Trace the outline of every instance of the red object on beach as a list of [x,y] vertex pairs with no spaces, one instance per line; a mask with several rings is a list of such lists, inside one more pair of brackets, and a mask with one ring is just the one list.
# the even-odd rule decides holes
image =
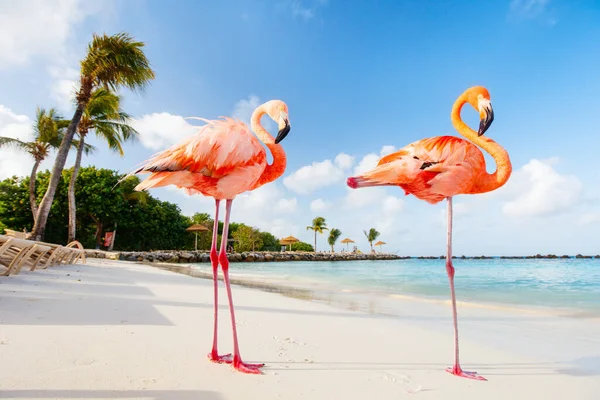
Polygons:
[[105,232],[104,245],[105,247],[109,247],[111,243],[112,239],[114,233],[112,231],[110,232]]
[[[491,139],[483,136],[493,121],[494,115],[488,90],[480,85],[466,90],[455,102],[451,114],[452,123],[459,133],[470,141],[452,136],[445,136],[422,139],[382,158],[374,169],[360,176],[347,178],[347,185],[352,188],[393,185],[401,187],[407,195],[411,194],[431,204],[447,199],[447,213],[448,221],[446,266],[451,292],[454,328],[455,362],[447,371],[458,376],[481,380],[486,379],[473,372],[462,371],[459,361],[458,333],[454,278],[455,269],[452,264],[452,197],[459,194],[478,194],[492,191],[504,185],[511,175],[512,167],[507,151]],[[477,133],[463,122],[460,115],[461,109],[467,102],[480,113],[480,124]],[[498,169],[492,174],[487,174],[484,156],[476,145],[480,146],[494,158]]]
[[[189,194],[200,194],[215,198],[215,213],[212,242],[210,256],[213,270],[214,290],[214,331],[212,352],[207,355],[211,361],[219,363],[231,363],[236,370],[246,373],[261,374],[260,368],[265,364],[250,364],[242,361],[239,350],[232,295],[229,277],[229,264],[226,251],[227,240],[222,240],[219,253],[216,249],[218,228],[218,217],[220,201],[226,199],[226,212],[222,236],[227,239],[232,201],[237,195],[252,190],[277,179],[284,173],[286,166],[286,156],[284,150],[278,143],[286,137],[290,130],[287,105],[281,100],[271,100],[257,107],[251,116],[251,124],[254,135],[243,122],[227,118],[213,120],[191,117],[207,123],[199,129],[198,134],[190,137],[153,157],[133,173],[152,173],[134,189],[139,190],[169,185],[174,185],[185,190]],[[235,354],[219,355],[217,351],[218,277],[218,264],[221,265],[229,301]],[[278,123],[279,131],[275,139],[261,126],[260,119],[265,114]],[[267,164],[267,154],[260,141],[264,143],[273,155],[273,164]]]

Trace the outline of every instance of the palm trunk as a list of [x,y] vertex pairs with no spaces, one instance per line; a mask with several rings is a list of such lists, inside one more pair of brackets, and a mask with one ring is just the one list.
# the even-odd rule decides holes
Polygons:
[[35,223],[37,212],[37,205],[35,189],[36,183],[37,171],[41,160],[36,158],[34,165],[31,172],[29,186],[29,195],[30,205],[33,217],[34,224]]
[[48,217],[54,198],[68,155],[72,142],[74,136],[87,103],[83,101],[79,101],[77,108],[60,145],[52,171],[48,187],[37,211],[33,229],[28,237],[39,241],[43,240]]
[[91,214],[89,214],[90,216],[94,221],[96,225],[96,231],[95,235],[96,243],[95,249],[100,249],[102,234],[103,226],[102,222]]
[[315,234],[314,243],[314,251],[316,254],[317,250],[317,231],[315,230],[314,236]]
[[75,189],[75,185],[81,163],[82,155],[84,147],[85,133],[81,132],[80,135],[80,140],[77,152],[76,158],[68,188],[68,207],[69,211],[68,222],[68,243],[74,241],[76,237],[76,208]]

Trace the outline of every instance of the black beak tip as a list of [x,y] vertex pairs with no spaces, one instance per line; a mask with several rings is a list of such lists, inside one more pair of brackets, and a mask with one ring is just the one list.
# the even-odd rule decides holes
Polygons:
[[493,110],[490,109],[487,114],[485,118],[483,118],[480,122],[478,133],[478,136],[481,136],[488,130],[492,123],[494,119],[494,115]]
[[288,134],[290,130],[290,126],[286,121],[286,124],[284,128],[279,131],[277,136],[274,142],[275,144],[279,144]]
[[485,132],[488,129],[485,126],[483,119],[480,123],[480,125],[478,131],[478,136],[482,136]]

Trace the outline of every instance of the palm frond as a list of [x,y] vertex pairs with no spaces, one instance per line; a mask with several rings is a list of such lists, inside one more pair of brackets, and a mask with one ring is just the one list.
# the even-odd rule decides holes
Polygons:
[[0,137],[0,148],[4,147],[5,146],[12,146],[26,151],[30,151],[32,147],[32,143],[30,142],[24,142],[18,139],[9,137]]
[[43,108],[36,108],[36,118],[34,124],[35,142],[46,143],[50,145],[50,147],[57,148],[59,147],[62,140],[61,131],[68,125],[58,111],[53,108],[47,110]]
[[123,32],[109,36],[105,34],[101,35],[94,34],[93,38],[88,47],[87,57],[82,62],[82,75],[90,77],[97,87],[101,87],[115,91],[122,86],[126,87],[133,91],[143,92],[151,80],[155,79],[155,72],[151,69],[149,61],[143,51],[144,43],[136,41],[127,33]]
[[334,228],[330,231],[328,239],[328,244],[333,247],[341,235],[342,233],[339,229],[335,228]]
[[[86,142],[84,142],[83,152],[86,156],[87,155],[94,153],[97,149],[96,147]],[[72,143],[72,147],[76,149],[79,147],[80,140],[76,139],[73,139]]]
[[127,113],[120,109],[121,97],[104,88],[98,88],[92,92],[89,102],[80,121],[79,130],[80,134],[86,135],[89,130],[93,130],[97,136],[107,142],[110,149],[118,152],[121,156],[125,155],[122,146],[125,141],[137,138],[138,132],[128,124],[131,118]]

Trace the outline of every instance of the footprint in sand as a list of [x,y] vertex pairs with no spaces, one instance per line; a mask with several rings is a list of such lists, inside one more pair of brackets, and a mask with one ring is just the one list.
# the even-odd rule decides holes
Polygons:
[[[305,354],[299,354],[302,352],[301,347],[308,346],[308,344],[303,342],[299,342],[291,337],[287,337],[282,339],[274,335],[273,338],[278,344],[277,355],[279,358],[284,359],[288,362],[294,362],[313,363],[312,356]],[[289,365],[282,365],[283,368],[289,368]],[[291,350],[292,354],[288,354]]]
[[422,390],[422,385],[415,381],[409,376],[404,374],[394,373],[386,373],[381,376],[382,380],[388,381],[394,384],[399,384],[403,386],[405,391],[410,394],[416,394]]

